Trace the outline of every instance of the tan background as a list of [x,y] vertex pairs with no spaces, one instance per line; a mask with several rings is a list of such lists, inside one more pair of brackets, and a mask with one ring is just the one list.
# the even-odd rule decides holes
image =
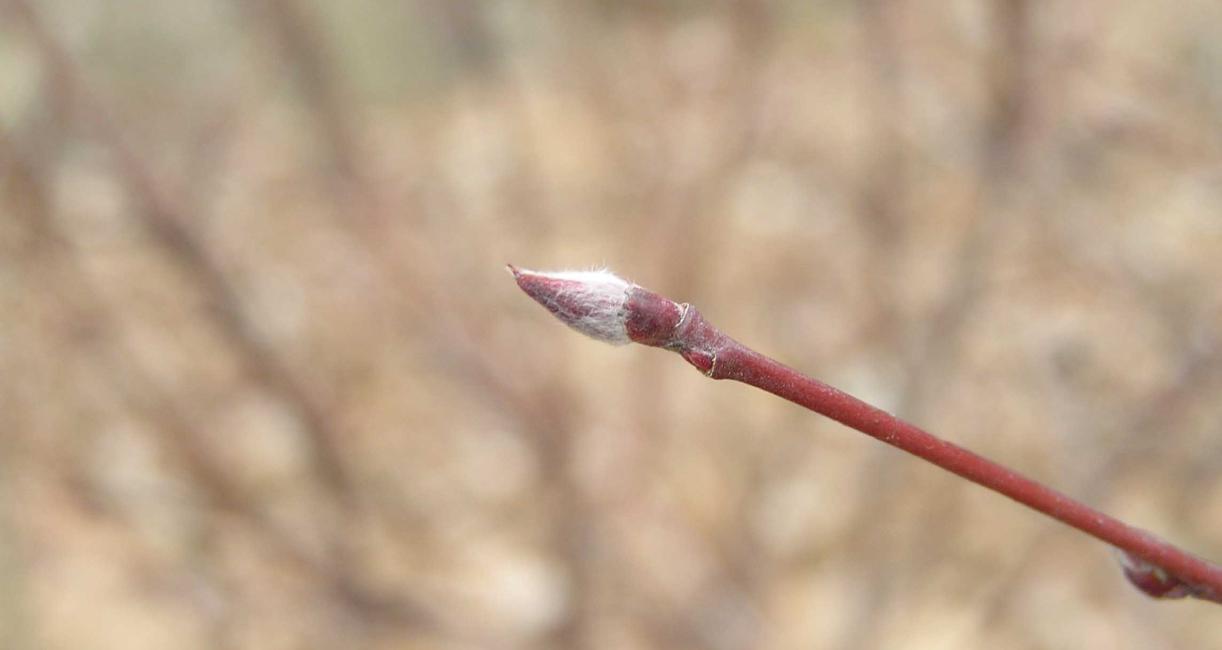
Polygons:
[[502,265],[550,268],[606,264],[642,284],[698,305],[713,322],[759,349],[1217,560],[1222,554],[1222,6],[1214,1],[604,2],[0,0],[0,647],[20,649],[305,648],[1201,648],[1222,643],[1222,608],[1195,602],[1151,602],[1125,585],[1109,549],[816,416],[737,384],[711,382],[659,350],[605,347],[564,329],[517,291]]

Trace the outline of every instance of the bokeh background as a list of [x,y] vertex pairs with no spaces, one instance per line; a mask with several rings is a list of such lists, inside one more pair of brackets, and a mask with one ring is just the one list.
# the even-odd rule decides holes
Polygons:
[[1222,556],[1222,6],[1211,0],[714,2],[646,1],[0,0],[0,647],[17,649],[308,648],[802,649],[835,648],[1201,648],[1222,645],[1222,611],[1210,603],[1149,601],[1125,584],[1110,549],[835,424],[741,385],[709,381],[661,350],[605,347],[566,330],[516,290],[503,264],[545,268],[604,266],[702,310],[714,323],[758,349],[1216,560]]

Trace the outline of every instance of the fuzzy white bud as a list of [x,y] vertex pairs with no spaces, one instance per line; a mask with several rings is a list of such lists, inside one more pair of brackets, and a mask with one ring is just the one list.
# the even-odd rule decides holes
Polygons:
[[521,288],[568,326],[592,338],[616,345],[622,345],[630,342],[626,326],[625,304],[633,285],[606,270],[545,272],[537,272],[509,266],[510,270]]

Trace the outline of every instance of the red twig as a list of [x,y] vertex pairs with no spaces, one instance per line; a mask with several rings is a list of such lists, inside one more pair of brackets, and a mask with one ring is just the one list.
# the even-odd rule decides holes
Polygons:
[[1124,573],[1131,583],[1150,596],[1164,598],[1192,597],[1222,603],[1222,568],[988,459],[935,436],[876,407],[747,348],[708,323],[694,306],[677,303],[605,272],[539,273],[509,267],[521,289],[567,324],[588,335],[612,343],[634,342],[675,351],[709,378],[735,380],[766,390],[921,458],[1112,545],[1123,554]]

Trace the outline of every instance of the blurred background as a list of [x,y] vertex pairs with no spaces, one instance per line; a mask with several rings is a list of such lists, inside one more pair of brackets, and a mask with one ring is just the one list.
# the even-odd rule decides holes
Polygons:
[[1222,610],[1208,603],[1150,601],[1126,585],[1110,549],[840,426],[740,384],[706,381],[675,356],[637,346],[615,350],[568,331],[517,290],[503,264],[545,269],[601,265],[702,310],[711,321],[756,348],[1217,561],[1222,550],[1222,6],[1210,0],[717,2],[649,1],[0,0],[0,647],[18,649],[305,648],[806,649],[829,648],[1205,648],[1222,638]]

